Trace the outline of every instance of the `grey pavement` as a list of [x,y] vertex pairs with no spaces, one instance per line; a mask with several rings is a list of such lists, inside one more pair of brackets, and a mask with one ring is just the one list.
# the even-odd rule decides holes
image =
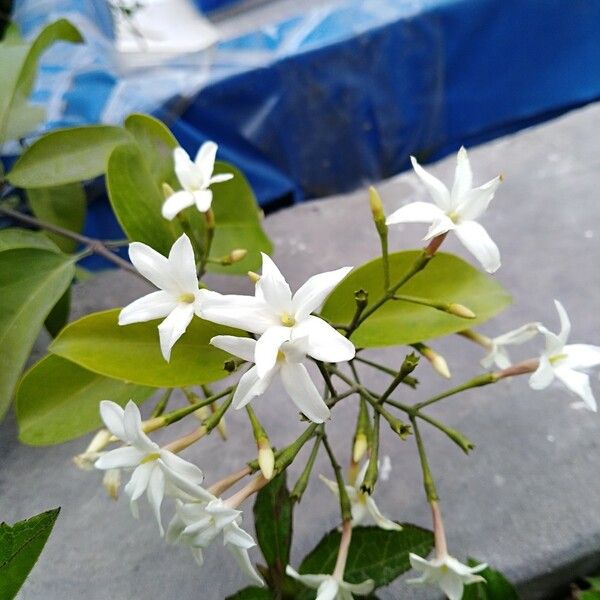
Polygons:
[[[468,458],[434,430],[424,430],[440,494],[451,552],[461,559],[471,555],[502,570],[518,585],[526,600],[545,598],[577,576],[600,566],[600,416],[570,407],[574,399],[560,386],[533,393],[524,378],[473,391],[434,406],[432,413],[469,436],[478,446]],[[506,179],[483,222],[501,249],[504,264],[496,276],[514,295],[516,304],[481,329],[494,335],[532,320],[542,320],[556,331],[557,321],[552,299],[561,299],[573,319],[572,341],[600,343],[600,136],[600,105],[580,109],[552,122],[475,148],[470,153],[477,182],[486,181],[501,171]],[[85,447],[88,438],[51,448],[27,448],[17,442],[12,416],[0,428],[0,516],[9,523],[57,505],[64,507],[51,539],[22,593],[22,600],[97,600],[222,599],[245,584],[231,557],[217,544],[207,552],[205,568],[199,570],[185,549],[163,544],[147,511],[138,523],[131,517],[124,497],[115,504],[105,497],[98,474],[77,471],[70,458]],[[377,240],[370,223],[366,191],[292,207],[266,218],[266,227],[276,246],[275,259],[294,287],[313,273],[347,264],[358,265],[377,254]],[[380,509],[393,518],[430,527],[413,440],[401,442],[388,430],[384,432],[384,452],[392,456],[392,478],[376,489]],[[240,466],[253,442],[243,414],[228,415],[230,438],[226,445],[214,434],[185,454],[204,468],[210,481]],[[314,480],[296,514],[293,562],[296,566],[321,535],[337,523],[337,504],[320,482]],[[142,283],[124,273],[108,273],[75,288],[75,316],[106,307],[121,306],[145,291]],[[293,406],[274,388],[255,407],[279,447],[301,430]],[[457,384],[479,371],[480,350],[457,337],[432,344],[446,356]],[[388,211],[405,202],[425,197],[414,175],[409,172],[379,184]],[[346,433],[354,426],[355,405],[341,403],[329,428],[336,447],[347,453]],[[449,386],[423,363],[417,372],[422,382],[418,392],[406,391],[406,399],[422,400]],[[411,590],[398,581],[378,594],[383,600],[439,598],[435,590]],[[391,249],[415,248],[424,229],[419,225],[406,227],[391,234]],[[249,291],[248,281],[222,278],[214,283],[222,291]],[[434,165],[433,171],[447,181],[453,176],[453,157]],[[403,348],[370,353],[396,365],[402,359]],[[364,369],[364,381],[381,390],[386,380]],[[445,249],[466,255],[453,238]],[[330,473],[322,459],[315,470]],[[246,510],[246,525],[251,527],[251,510]],[[593,384],[600,394],[597,375]]]

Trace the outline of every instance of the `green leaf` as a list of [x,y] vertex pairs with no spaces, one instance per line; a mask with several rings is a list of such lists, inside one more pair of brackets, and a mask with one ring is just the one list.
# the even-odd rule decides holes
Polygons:
[[59,253],[58,248],[43,232],[20,228],[12,228],[0,229],[0,252],[10,250],[24,248],[35,248],[47,250]]
[[56,508],[10,526],[5,523],[0,523],[0,599],[5,600],[11,600],[15,597],[37,560],[52,530],[61,508]]
[[51,336],[56,337],[61,330],[66,324],[69,318],[71,303],[71,292],[69,287],[64,293],[52,309],[44,321],[44,325]]
[[157,182],[153,180],[152,174],[141,148],[135,144],[127,144],[115,148],[109,159],[107,171],[107,186],[111,205],[119,222],[129,239],[145,243],[162,254],[167,255],[173,243],[182,233],[181,227],[177,221],[168,222],[161,214],[163,195]]
[[22,378],[16,393],[16,413],[19,430],[19,439],[26,444],[39,446],[58,444],[78,437],[96,429],[102,424],[99,414],[99,402],[108,398],[123,407],[130,399],[139,405],[157,390],[153,388],[135,385],[96,374],[58,356],[52,354],[45,357],[29,369]]
[[257,540],[269,569],[269,585],[277,591],[281,591],[285,577],[285,567],[289,563],[292,532],[293,504],[290,499],[286,483],[286,471],[278,475],[266,486],[258,492],[254,506],[254,518],[256,530]]
[[[476,583],[464,587],[463,600],[519,600],[519,596],[515,589],[505,577],[498,571],[493,570],[489,567],[478,573],[485,579],[485,583]],[[482,563],[469,558],[468,565],[472,567]]]
[[[477,314],[475,319],[463,319],[429,307],[404,301],[388,301],[359,327],[350,338],[358,347],[377,347],[413,343],[454,333],[484,322],[505,308],[511,301],[509,294],[495,281],[456,256],[445,253],[438,253],[424,270],[413,277],[397,292],[403,295],[425,298],[440,302],[455,302],[465,305]],[[334,323],[350,323],[355,310],[354,293],[361,288],[369,292],[369,305],[373,305],[383,297],[383,278],[381,257],[363,265],[352,272],[338,285],[326,301],[321,315]],[[404,251],[389,255],[391,282],[398,281],[419,255],[420,251]]]
[[[433,547],[433,534],[429,531],[410,524],[403,524],[403,531],[388,531],[375,527],[354,527],[344,578],[349,583],[358,583],[370,578],[374,580],[376,588],[387,585],[403,573],[410,570],[409,553],[413,552],[421,556],[427,556]],[[341,537],[340,532],[332,529],[303,560],[298,570],[302,574],[332,573],[335,565]]]
[[116,146],[131,141],[130,135],[123,128],[105,125],[93,125],[55,130],[36,140],[18,159],[6,178],[14,185],[25,188],[43,188],[83,181],[105,173],[109,155]]
[[29,132],[45,114],[41,107],[28,105],[27,100],[31,93],[36,77],[39,58],[48,47],[59,40],[75,43],[83,42],[80,32],[69,22],[63,18],[43,28],[32,43],[24,40],[18,36],[14,35],[0,44],[0,141],[17,138]]
[[72,259],[56,253],[40,249],[24,248],[0,252],[0,346],[3,350],[0,354],[0,417],[5,413],[10,403],[16,382],[46,317],[70,284],[74,274],[74,267]]
[[[28,201],[33,213],[38,219],[77,233],[81,232],[84,225],[86,213],[86,198],[82,185],[77,183],[53,187],[31,189],[27,191]],[[75,241],[51,232],[45,234],[64,252],[69,253],[74,252],[78,245]]]
[[239,591],[235,594],[226,598],[226,600],[272,600],[275,598],[269,590],[265,588],[261,588],[252,586],[243,589]]
[[254,194],[248,182],[240,170],[229,164],[217,161],[215,165],[214,174],[230,173],[234,175],[233,179],[212,186],[213,196],[212,208],[215,216],[216,229],[210,257],[218,258],[229,254],[234,249],[240,248],[248,250],[248,255],[241,261],[229,266],[209,264],[207,270],[216,273],[244,275],[250,270],[259,270],[262,262],[260,252],[272,253],[273,248],[269,239],[262,228],[261,219],[261,213]]
[[581,592],[580,592],[578,596],[578,600],[600,600],[600,591],[594,590],[586,590]]
[[121,326],[117,325],[120,308],[88,315],[68,325],[52,343],[50,351],[96,373],[137,384],[158,387],[177,387],[203,384],[225,378],[229,375],[222,365],[231,356],[209,344],[211,338],[217,335],[228,335],[245,336],[240,330],[214,324],[197,318],[193,319],[186,332],[173,348],[170,362],[166,363],[159,350],[158,321]]

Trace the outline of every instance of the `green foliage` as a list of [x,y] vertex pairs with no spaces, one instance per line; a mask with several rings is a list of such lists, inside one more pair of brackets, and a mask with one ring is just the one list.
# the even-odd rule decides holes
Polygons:
[[[86,197],[82,186],[78,182],[54,187],[32,189],[27,191],[29,206],[36,217],[45,222],[76,232],[81,232],[85,223],[86,209]],[[46,235],[64,252],[69,253],[74,252],[77,246],[77,242],[60,235],[48,231]]]
[[[503,574],[488,567],[479,573],[485,580],[485,583],[482,582],[469,585],[464,588],[463,600],[519,600],[519,596],[515,589],[503,575]],[[482,563],[469,558],[468,565],[472,567]]]
[[108,378],[84,369],[56,355],[48,355],[26,372],[20,382],[16,395],[16,413],[19,430],[19,440],[30,445],[49,445],[61,443],[83,435],[99,427],[101,423],[99,412],[99,401],[109,399],[123,406],[131,399],[139,405],[157,390],[153,388],[135,385],[126,382]]
[[51,310],[44,322],[45,328],[52,337],[56,337],[67,322],[69,317],[71,304],[71,291],[69,287]]
[[[388,531],[375,527],[354,527],[344,578],[349,583],[358,583],[370,578],[374,580],[376,588],[386,585],[411,568],[408,554],[412,552],[422,556],[427,556],[433,547],[433,534],[429,531],[410,524],[403,524],[403,531]],[[341,537],[340,531],[332,530],[324,536],[316,547],[305,557],[298,570],[302,574],[333,573]],[[310,598],[310,594],[305,594],[301,598]]]
[[230,374],[222,368],[229,355],[209,344],[210,339],[217,335],[246,335],[241,331],[207,322],[198,318],[193,319],[184,335],[173,349],[170,364],[161,355],[156,321],[122,326],[117,325],[120,308],[91,314],[68,325],[50,346],[50,351],[98,374],[142,385],[157,387],[176,387],[205,384],[224,378]]
[[130,135],[123,128],[105,125],[94,125],[55,130],[36,140],[19,158],[7,176],[8,181],[16,186],[26,188],[43,188],[83,181],[105,173],[109,155],[115,147],[131,140]]
[[82,38],[77,29],[66,20],[61,19],[44,27],[33,42],[25,41],[13,31],[0,45],[0,142],[20,138],[35,128],[44,117],[44,110],[40,107],[28,104],[28,99],[33,88],[37,71],[37,64],[43,52],[51,45],[60,40],[76,43],[82,42]]
[[27,248],[35,248],[47,250],[54,252],[60,252],[55,243],[50,240],[45,233],[16,227],[0,229],[0,252],[8,250]]
[[274,600],[273,594],[266,588],[253,587],[247,587],[241,590],[235,594],[225,599],[227,600]]
[[278,591],[282,590],[285,578],[285,567],[289,562],[292,537],[293,504],[290,499],[289,491],[286,484],[286,471],[278,475],[266,486],[257,495],[254,507],[254,516],[257,540],[267,564],[270,587]]
[[5,413],[10,403],[15,385],[43,323],[50,311],[67,289],[74,275],[74,265],[71,258],[49,251],[36,248],[21,248],[0,252],[0,349],[0,417]]
[[[429,307],[404,301],[390,300],[365,321],[350,338],[359,347],[377,347],[412,343],[454,333],[486,321],[507,306],[511,299],[508,293],[495,281],[456,256],[445,253],[438,253],[424,270],[416,275],[401,288],[398,293],[440,302],[464,304],[476,314],[476,319],[463,319]],[[369,305],[373,305],[384,296],[382,258],[377,258],[356,269],[338,285],[326,301],[321,315],[335,323],[350,323],[355,310],[354,293],[362,288],[369,293]],[[391,283],[399,280],[408,270],[420,253],[419,251],[403,251],[389,255]]]
[[52,530],[61,509],[57,508],[40,514],[10,526],[5,523],[0,523],[0,599],[5,600],[12,600],[20,589],[29,573],[35,564]]

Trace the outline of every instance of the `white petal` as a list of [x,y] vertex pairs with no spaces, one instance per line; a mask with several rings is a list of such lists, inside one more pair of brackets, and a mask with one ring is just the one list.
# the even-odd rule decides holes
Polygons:
[[119,439],[125,441],[125,431],[123,422],[124,420],[124,412],[123,408],[114,402],[107,400],[100,401],[100,415],[105,425],[113,435],[114,435]]
[[387,518],[381,513],[372,497],[367,495],[366,502],[367,509],[377,526],[385,530],[392,530],[399,531],[403,528],[397,523]]
[[540,323],[534,322],[523,325],[516,329],[496,337],[493,341],[497,344],[502,345],[518,345],[526,342],[535,337],[539,331]]
[[235,336],[223,335],[213,337],[210,341],[210,344],[220,349],[244,360],[254,362],[255,349],[256,345],[256,340],[249,338],[244,338]]
[[158,447],[142,432],[142,421],[139,409],[135,403],[130,400],[127,404],[124,411],[124,417],[123,421],[125,433],[125,439],[131,444],[143,451],[152,452]]
[[327,297],[331,292],[346,276],[352,269],[352,267],[344,267],[334,271],[326,272],[310,277],[297,291],[293,296],[292,303],[296,321],[300,321],[314,311],[320,308]]
[[177,293],[177,287],[171,275],[171,271],[168,259],[147,245],[140,242],[134,242],[129,245],[129,256],[134,267],[149,281],[157,287],[163,290]]
[[317,593],[316,600],[333,600],[337,597],[339,588],[339,584],[336,579],[332,577],[328,577],[318,588]]
[[[130,503],[134,503],[146,491],[153,469],[154,471],[155,466],[152,462],[148,462],[137,467],[133,472],[130,480],[124,489],[130,499]],[[132,511],[135,516],[135,507],[132,507]]]
[[440,219],[445,215],[444,211],[434,204],[427,202],[418,201],[406,205],[400,208],[387,217],[386,222],[387,225],[393,225],[403,223],[431,223]]
[[471,190],[473,181],[472,172],[466,149],[462,145],[457,154],[457,160],[454,181],[451,193],[452,204],[455,208],[458,202],[465,194]]
[[236,545],[228,544],[227,546],[230,551],[236,560],[241,570],[256,584],[261,587],[265,585],[263,580],[257,573],[251,563],[247,550]]
[[144,452],[129,446],[114,449],[99,457],[94,464],[96,468],[104,470],[123,468],[137,467],[146,454]]
[[494,345],[493,349],[479,362],[485,368],[489,369],[495,364],[500,369],[505,369],[511,366],[511,362],[510,357],[506,349],[500,346]]
[[411,161],[414,171],[424,184],[435,203],[444,211],[451,208],[450,198],[450,194],[446,186],[438,179],[429,173],[419,165],[415,158],[411,155]]
[[374,590],[375,584],[373,580],[368,579],[360,583],[353,584],[346,582],[342,582],[342,587],[347,590],[355,594],[360,595],[368,595]]
[[194,200],[196,207],[200,212],[204,213],[208,211],[211,207],[213,198],[213,194],[211,190],[201,190],[193,193]]
[[195,158],[195,163],[202,174],[205,185],[208,185],[214,169],[214,165],[218,148],[218,145],[212,141],[204,142],[199,149]]
[[266,373],[272,370],[276,364],[279,351],[282,344],[290,339],[292,328],[281,326],[275,326],[266,330],[256,342],[254,362],[256,363],[257,371],[259,377],[264,377]]
[[202,188],[204,183],[201,170],[196,165],[190,158],[183,148],[176,148],[174,151],[174,166],[177,177],[180,183],[184,189],[189,191]]
[[219,174],[213,175],[210,179],[209,184],[225,182],[230,180],[233,179],[234,175],[230,173],[222,173],[224,174]]
[[252,536],[243,529],[234,521],[224,528],[224,542],[237,546],[241,548],[249,549],[257,545]]
[[432,223],[423,239],[425,242],[433,238],[453,230],[456,229],[456,225],[450,218],[445,215],[443,215]]
[[341,362],[351,360],[355,355],[356,351],[353,343],[323,320],[318,317],[310,315],[297,326],[293,328],[293,339],[308,337],[306,348],[306,353],[318,360],[322,360],[328,362]]
[[545,337],[545,344],[546,348],[545,353],[548,356],[552,356],[564,353],[563,352],[564,345],[559,336],[554,333],[550,331],[544,326],[540,325],[537,330]]
[[189,462],[177,455],[167,450],[161,449],[160,452],[160,459],[166,468],[164,473],[168,476],[175,474],[190,482],[191,484],[198,485],[202,484],[204,477],[202,470],[195,465]]
[[254,398],[263,394],[270,384],[273,376],[276,370],[266,375],[262,378],[258,377],[257,369],[254,365],[241,377],[236,388],[232,402],[234,409],[239,409],[243,407]]
[[566,387],[579,396],[592,411],[597,412],[597,404],[590,385],[590,379],[588,375],[565,367],[557,367],[554,371],[555,376],[562,381]]
[[[183,520],[177,511],[168,525],[165,537],[165,541],[169,544],[173,544],[179,541],[181,535],[186,526],[185,522]],[[181,501],[177,500],[175,501],[178,503]]]
[[463,583],[462,579],[451,571],[447,571],[438,581],[438,584],[442,591],[445,593],[449,600],[461,600],[463,593]]
[[167,292],[161,290],[146,295],[131,303],[125,307],[120,311],[118,321],[121,326],[134,323],[145,322],[156,319],[165,317],[174,309],[177,304],[172,295]]
[[160,344],[162,354],[166,361],[169,362],[172,348],[177,341],[185,332],[194,315],[194,305],[186,303],[178,305],[158,327],[159,332]]
[[492,180],[475,189],[471,190],[465,194],[460,204],[456,209],[462,219],[467,220],[478,220],[488,208],[489,204],[493,198],[497,189],[501,182],[501,178],[497,177]]
[[280,321],[270,307],[262,300],[247,296],[237,295],[224,295],[219,298],[215,297],[208,302],[204,302],[202,306],[202,318],[220,324],[238,328],[261,335],[266,329],[275,325],[281,325]]
[[198,290],[198,279],[196,269],[196,263],[194,251],[190,240],[186,234],[182,234],[174,243],[170,251],[168,259],[171,272],[174,281],[178,284],[181,293],[188,293],[195,294]]
[[158,524],[161,536],[164,536],[164,530],[162,524],[160,510],[164,495],[165,487],[164,475],[160,468],[155,468],[152,470],[147,489],[147,493],[148,501],[153,511]]
[[319,474],[319,478],[327,487],[332,493],[338,497],[339,497],[339,489],[336,482],[330,480],[321,474]]
[[465,221],[456,226],[455,231],[460,240],[463,244],[475,257],[479,261],[486,271],[493,273],[501,266],[500,255],[498,248],[484,228],[478,223],[474,221]]
[[311,588],[316,589],[326,580],[331,577],[329,575],[321,574],[305,574],[301,575],[290,566],[292,565],[286,565],[286,574],[291,577],[302,583],[306,586]]
[[163,204],[161,211],[162,216],[169,221],[173,220],[180,212],[194,205],[195,201],[194,194],[191,192],[185,190],[181,190],[174,193],[167,198]]
[[201,548],[193,547],[190,548],[190,549],[196,563],[201,567],[203,566],[204,562],[203,556],[203,552]]
[[555,306],[559,315],[560,322],[561,328],[558,337],[564,346],[570,334],[571,328],[571,324],[567,313],[562,304],[558,300],[554,300]]
[[572,344],[564,347],[563,351],[567,356],[565,362],[560,364],[566,366],[572,368],[579,368],[584,369],[593,367],[600,364],[600,347],[586,344]]
[[292,313],[291,291],[285,279],[271,258],[266,253],[262,253],[262,267],[261,276],[256,285],[257,289],[268,305],[274,310],[279,313]]
[[552,381],[554,377],[554,371],[546,355],[543,355],[540,359],[538,369],[529,377],[529,384],[532,389],[539,390],[546,388]]
[[301,412],[310,420],[316,423],[320,423],[329,418],[330,412],[311,379],[306,368],[303,364],[295,363],[284,363],[280,370],[282,382],[286,391]]

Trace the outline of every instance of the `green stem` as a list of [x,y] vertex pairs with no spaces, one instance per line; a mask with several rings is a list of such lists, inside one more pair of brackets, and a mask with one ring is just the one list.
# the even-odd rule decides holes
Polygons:
[[[281,472],[291,464],[306,442],[314,436],[316,430],[319,425],[315,423],[311,423],[301,435],[291,444],[282,450],[276,453],[275,469],[275,473]],[[256,471],[258,468],[258,461],[253,461],[248,465]],[[256,463],[256,469],[254,468]]]
[[380,433],[380,413],[375,410],[373,417],[373,426],[371,436],[370,454],[367,469],[361,486],[361,490],[366,493],[371,494],[373,493],[378,476],[378,460]]
[[160,417],[164,412],[166,408],[172,393],[173,389],[169,387],[164,393],[160,400],[157,403],[151,415],[152,418]]
[[431,398],[415,405],[415,409],[419,410],[441,400],[466,390],[494,383],[498,380],[497,376],[493,373],[488,373],[474,377],[468,381],[458,386],[454,387]]
[[[235,390],[235,386],[232,386],[220,392],[200,401],[191,404],[183,408],[171,412],[164,415],[163,416],[164,425],[169,425],[180,420],[186,416],[205,406],[209,405],[221,398],[231,393]],[[214,414],[209,418],[214,418]]]
[[334,471],[338,488],[342,521],[350,521],[352,517],[351,503],[344,483],[341,467],[337,461],[329,442],[326,434],[323,431],[322,441],[330,460],[330,462]]
[[[397,371],[393,370],[393,369],[381,364],[363,357],[356,356],[353,360],[364,364],[370,366],[375,369],[392,376],[393,377],[397,376]],[[403,383],[414,389],[418,383],[418,381],[415,377],[406,376],[402,382]]]
[[326,384],[328,390],[332,397],[334,397],[338,395],[333,384],[329,373],[326,367],[322,361],[314,360]]
[[315,441],[306,465],[290,494],[290,498],[293,503],[299,503],[306,489],[318,452],[322,437],[319,432],[322,431],[322,428],[317,432]]
[[434,502],[439,499],[433,477],[429,465],[420,431],[417,424],[415,416],[411,416],[410,418],[413,428],[423,475],[423,484],[428,502]]
[[215,227],[214,213],[210,208],[205,214],[206,227],[205,230],[205,239],[202,256],[198,271],[199,279],[205,274],[207,261],[209,260],[210,253],[214,237]]

